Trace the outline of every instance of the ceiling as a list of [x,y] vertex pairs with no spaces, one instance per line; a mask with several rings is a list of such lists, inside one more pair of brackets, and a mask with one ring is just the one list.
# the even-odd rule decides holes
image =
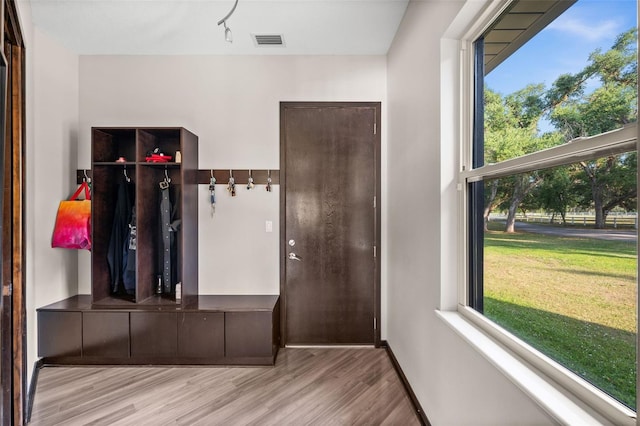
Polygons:
[[[163,55],[186,54],[244,55],[383,55],[387,53],[407,6],[408,0],[289,0],[279,1],[263,0],[239,1],[237,8],[227,22],[233,33],[233,43],[225,42],[223,27],[216,24],[233,8],[233,0],[30,0],[34,24],[39,30],[52,36],[73,52],[83,55]],[[284,46],[257,46],[252,35],[276,35],[282,35]]]
[[[407,7],[408,0],[239,0],[236,10],[226,22],[233,32],[233,43],[225,42],[224,28],[216,24],[229,13],[235,0],[26,0],[31,3],[33,20],[36,26],[74,52],[83,55],[184,55],[386,55]],[[485,74],[489,72],[573,4],[577,0],[515,0],[485,35]],[[261,46],[256,43],[255,36],[267,36],[280,35],[283,41],[281,46]]]

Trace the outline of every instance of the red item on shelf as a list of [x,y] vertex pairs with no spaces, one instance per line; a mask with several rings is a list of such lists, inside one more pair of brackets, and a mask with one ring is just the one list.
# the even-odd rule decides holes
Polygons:
[[172,160],[172,156],[168,155],[158,154],[151,154],[151,156],[147,156],[146,158],[146,162],[158,163],[162,163],[169,162]]

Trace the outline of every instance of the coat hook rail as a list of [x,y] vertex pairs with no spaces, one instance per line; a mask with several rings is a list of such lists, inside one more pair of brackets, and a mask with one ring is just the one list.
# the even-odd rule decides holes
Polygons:
[[[255,185],[266,185],[267,183],[269,170],[245,169],[232,169],[234,179],[236,184],[248,184],[250,173]],[[217,183],[220,184],[226,184],[230,177],[231,170],[218,168],[212,170]],[[205,169],[201,170],[198,170],[198,184],[209,185],[211,178],[211,169]],[[279,170],[271,169],[271,184],[274,185],[279,184]]]
[[[269,173],[271,178],[271,185],[279,185],[279,170],[276,169],[266,170],[251,169],[251,174],[254,184],[259,185],[266,185],[268,181]],[[236,184],[248,184],[249,173],[249,169],[233,169],[233,174]],[[197,184],[209,185],[211,180],[211,169],[202,169],[197,171]],[[213,169],[214,176],[217,182],[221,184],[228,182],[230,175],[230,170],[226,169]],[[76,172],[77,184],[81,184],[85,176],[85,171],[88,177],[92,178],[92,169],[78,169]]]

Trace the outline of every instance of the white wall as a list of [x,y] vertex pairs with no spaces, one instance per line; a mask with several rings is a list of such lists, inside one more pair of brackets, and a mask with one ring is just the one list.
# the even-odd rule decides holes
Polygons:
[[[95,126],[184,126],[199,136],[199,168],[204,169],[279,169],[279,102],[284,101],[381,101],[383,105],[382,129],[386,123],[386,58],[382,56],[310,56],[306,57],[276,56],[234,57],[214,56],[80,56],[80,121],[79,168],[90,168],[90,127]],[[269,193],[261,186],[249,192],[240,186],[237,197],[231,199],[222,184],[217,187],[217,205],[215,215],[211,218],[207,186],[200,186],[199,212],[199,289],[201,294],[279,294],[279,186]],[[80,292],[90,293],[90,267],[88,259],[80,259]],[[273,221],[273,233],[265,233],[265,220]],[[383,150],[387,142],[383,132]]]
[[37,326],[35,309],[78,293],[78,255],[75,251],[51,248],[51,237],[59,201],[70,196],[75,188],[75,171],[77,162],[78,124],[78,56],[70,52],[32,25],[29,2],[17,2],[25,42],[26,52],[26,186],[25,209],[26,257],[25,261],[27,325],[27,362],[26,368],[30,380],[33,365],[37,359]]
[[[388,56],[388,188],[388,210],[387,339],[420,402],[434,425],[489,424],[547,424],[553,421],[518,388],[438,318],[434,311],[440,307],[451,307],[451,293],[455,297],[457,265],[453,257],[441,263],[443,254],[451,256],[451,242],[457,236],[455,195],[451,196],[452,181],[442,180],[452,176],[452,170],[457,170],[456,152],[450,145],[458,141],[449,127],[442,134],[441,123],[456,121],[458,94],[450,90],[441,92],[441,84],[450,84],[454,76],[441,74],[441,38],[463,5],[462,1],[415,1],[410,3]],[[444,64],[443,68],[455,73],[458,65]],[[456,54],[444,57],[448,61],[456,61]]]

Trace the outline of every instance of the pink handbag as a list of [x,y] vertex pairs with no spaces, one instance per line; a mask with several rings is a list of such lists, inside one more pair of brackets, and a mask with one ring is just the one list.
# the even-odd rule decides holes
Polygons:
[[[52,248],[81,249],[91,250],[91,206],[89,186],[87,182],[83,182],[69,200],[65,200],[60,202],[55,223],[52,240]],[[78,200],[76,199],[84,189],[85,196],[85,200]]]

